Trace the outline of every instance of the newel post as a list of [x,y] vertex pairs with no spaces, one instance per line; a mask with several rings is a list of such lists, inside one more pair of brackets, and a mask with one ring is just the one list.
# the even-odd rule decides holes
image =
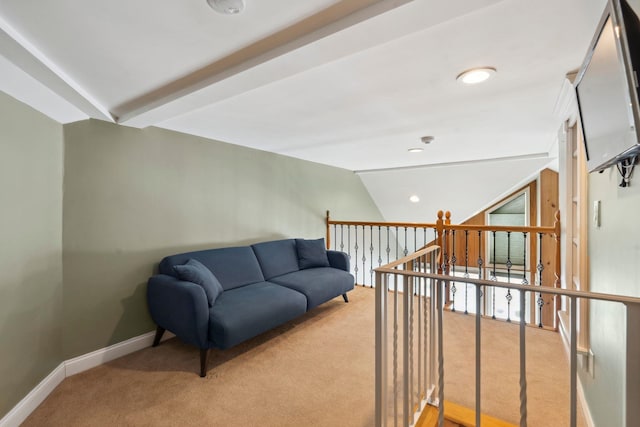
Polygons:
[[554,236],[556,245],[555,262],[555,272],[554,270],[555,277],[554,288],[561,288],[561,231],[560,214],[559,210],[555,212],[555,216],[554,229],[555,227]]
[[330,248],[331,241],[330,240],[330,212],[328,209],[326,212],[326,247],[328,251]]

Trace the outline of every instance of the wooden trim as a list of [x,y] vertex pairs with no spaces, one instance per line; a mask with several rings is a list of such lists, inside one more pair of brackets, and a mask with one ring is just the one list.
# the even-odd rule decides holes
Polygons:
[[[475,411],[449,401],[445,400],[443,405],[444,409],[444,418],[449,421],[464,427],[475,427]],[[439,408],[431,405],[426,405],[420,417],[415,425],[417,427],[436,427],[438,423]],[[485,414],[481,414],[481,423],[483,427],[518,427],[515,425]]]
[[[553,234],[557,231],[555,226],[498,226],[454,224],[443,224],[441,228],[449,230],[491,231],[500,231],[523,232]],[[438,224],[428,223],[414,223],[392,222],[377,222],[355,221],[349,221],[327,220],[327,225],[365,226],[383,227],[414,228],[429,228],[438,229]]]
[[331,242],[330,237],[330,226],[332,222],[330,219],[330,212],[328,209],[326,212],[326,249],[329,250]]
[[398,222],[378,222],[356,221],[346,221],[328,220],[327,223],[329,225],[336,225],[359,226],[371,226],[390,227],[423,228],[436,228],[436,224],[432,223],[420,223]]
[[[474,410],[467,408],[449,401],[444,401],[444,411],[446,419],[465,427],[475,427],[476,413]],[[484,427],[518,427],[515,425],[485,414],[481,414],[481,425]]]
[[468,225],[460,224],[458,225],[449,225],[445,226],[446,229],[453,230],[465,230],[498,231],[525,232],[537,233],[554,234],[557,228],[554,227],[528,226],[502,226],[480,225]]

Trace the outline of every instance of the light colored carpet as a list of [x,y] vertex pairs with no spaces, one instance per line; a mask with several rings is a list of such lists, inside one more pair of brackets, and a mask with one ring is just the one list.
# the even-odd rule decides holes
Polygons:
[[[229,350],[210,352],[208,377],[199,378],[199,354],[196,348],[171,339],[154,348],[148,348],[66,379],[25,422],[23,426],[226,426],[373,426],[374,412],[374,290],[360,287],[350,294],[351,303],[345,304],[340,297],[322,305],[301,318]],[[568,424],[568,369],[559,334],[529,329],[529,426],[563,426]],[[483,327],[485,342],[483,349],[483,411],[515,423],[518,411],[517,326],[485,320]],[[445,371],[447,399],[473,408],[473,317],[447,313],[445,319],[446,328]]]
[[[552,332],[536,328],[527,327],[526,331],[528,418],[528,425],[534,427],[560,427],[569,425],[570,380],[568,359],[559,333]],[[519,377],[519,324],[488,320],[483,320],[481,328],[481,402],[482,412],[519,426]],[[456,313],[445,313],[445,398],[469,408],[475,408],[475,316]],[[578,426],[585,426],[581,408],[578,407]]]

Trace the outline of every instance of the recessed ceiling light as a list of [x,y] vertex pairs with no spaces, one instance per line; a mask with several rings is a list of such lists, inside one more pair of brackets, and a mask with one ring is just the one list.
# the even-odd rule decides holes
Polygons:
[[421,142],[425,144],[429,144],[434,141],[435,137],[433,136],[425,136],[421,137]]
[[417,195],[414,195],[410,196],[409,200],[413,203],[417,203],[421,200],[420,199]]
[[207,2],[211,8],[220,13],[229,15],[233,15],[238,14],[244,10],[245,4],[244,0],[207,0]]
[[496,69],[492,67],[481,67],[464,71],[457,76],[456,79],[466,84],[476,84],[485,81],[491,77],[495,72],[496,74]]
[[415,148],[410,148],[409,147],[408,152],[413,153],[418,153],[423,151],[423,148],[417,147],[413,147]]

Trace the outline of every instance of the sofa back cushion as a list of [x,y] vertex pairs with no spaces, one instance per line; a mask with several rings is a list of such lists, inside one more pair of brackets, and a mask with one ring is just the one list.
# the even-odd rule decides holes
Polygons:
[[314,240],[296,239],[297,255],[300,269],[316,268],[323,267],[329,267],[330,265],[327,254],[324,238]]
[[298,263],[298,257],[296,247],[295,240],[291,239],[266,242],[255,244],[252,247],[260,264],[263,273],[266,280],[299,270]]
[[159,271],[160,273],[178,277],[172,266],[185,264],[190,259],[194,259],[198,261],[208,268],[215,276],[218,279],[224,290],[228,290],[249,284],[260,282],[265,280],[256,257],[251,247],[245,246],[206,250],[172,255],[164,258],[159,265]]

